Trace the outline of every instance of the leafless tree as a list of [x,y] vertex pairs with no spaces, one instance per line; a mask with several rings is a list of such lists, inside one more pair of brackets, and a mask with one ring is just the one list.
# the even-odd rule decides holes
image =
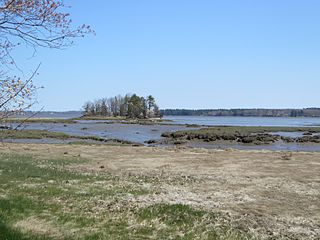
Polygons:
[[0,0],[0,97],[0,111],[3,118],[10,113],[24,110],[30,107],[34,102],[34,98],[37,89],[32,81],[37,74],[39,67],[26,79],[14,75],[18,67],[11,53],[15,49],[26,46],[31,47],[36,51],[39,48],[46,48],[63,49],[73,44],[74,39],[78,37],[82,37],[89,33],[94,33],[88,25],[72,28],[70,15],[66,12],[67,8],[61,0]]

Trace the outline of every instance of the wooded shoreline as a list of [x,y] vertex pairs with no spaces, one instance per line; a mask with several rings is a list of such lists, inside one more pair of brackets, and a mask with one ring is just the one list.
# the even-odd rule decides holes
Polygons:
[[167,116],[226,116],[249,117],[320,117],[320,108],[304,108],[302,109],[167,109],[161,110],[162,115]]

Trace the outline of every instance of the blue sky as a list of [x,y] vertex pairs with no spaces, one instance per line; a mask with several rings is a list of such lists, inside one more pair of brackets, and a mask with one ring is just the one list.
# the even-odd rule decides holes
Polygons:
[[26,73],[35,67],[38,62],[42,63],[37,83],[46,87],[38,93],[39,107],[44,106],[46,110],[79,110],[85,101],[129,92],[144,95],[153,94],[162,108],[249,108],[253,107],[274,108],[295,108],[316,106],[320,108],[320,1],[313,0],[225,0],[221,1],[207,0],[97,0],[90,1],[84,0],[70,1],[66,2],[73,7],[70,10],[74,23],[80,24],[85,23],[91,25],[98,34],[78,40],[75,46],[62,51],[39,49],[37,55],[30,60],[28,54],[20,59],[28,61]]

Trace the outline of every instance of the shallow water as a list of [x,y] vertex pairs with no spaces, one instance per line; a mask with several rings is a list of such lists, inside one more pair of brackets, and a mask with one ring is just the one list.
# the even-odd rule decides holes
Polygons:
[[287,137],[294,138],[303,137],[304,132],[284,132],[278,131],[280,132],[269,132],[268,134],[274,135],[278,135],[283,137]]
[[164,119],[171,120],[173,124],[191,124],[206,125],[215,126],[219,125],[232,126],[271,126],[292,127],[315,126],[320,126],[320,118],[308,118],[304,117],[298,118],[272,117],[221,117],[199,116],[165,116]]
[[[127,140],[132,142],[143,143],[149,140],[162,140],[161,134],[165,132],[172,132],[182,130],[186,130],[199,129],[174,124],[185,124],[212,125],[228,125],[251,126],[285,126],[296,127],[316,125],[318,121],[320,126],[320,118],[274,118],[220,117],[166,117],[166,119],[174,120],[168,125],[144,125],[134,124],[112,123],[106,124],[100,123],[107,121],[91,120],[82,120],[74,124],[52,123],[29,123],[23,126],[23,129],[32,130],[46,130],[56,132],[62,132],[70,135],[85,136],[95,136],[110,139],[116,139]],[[208,148],[213,149],[225,149],[230,148],[248,150],[264,150],[289,151],[320,151],[320,144],[312,144],[284,143],[280,142],[268,145],[247,145],[236,143],[224,144],[215,143],[193,142],[187,144],[187,146]],[[277,134],[281,136],[292,137],[302,137],[303,132],[275,132],[271,134]],[[13,141],[41,143],[51,142],[52,143],[62,143],[69,142],[60,140],[54,141],[48,140],[11,140]]]
[[149,125],[127,124],[116,123],[112,124],[105,124],[93,121],[83,121],[80,123],[73,124],[45,123],[29,123],[22,127],[27,130],[46,130],[56,132],[62,132],[70,135],[85,136],[95,136],[104,138],[109,139],[117,139],[126,140],[139,143],[143,143],[149,140],[157,140],[161,139],[161,134],[165,132],[170,132],[189,129],[190,130],[196,128],[189,128],[184,126],[168,125]]
[[70,111],[64,112],[46,111],[40,111],[38,112],[25,112],[21,114],[15,115],[12,117],[23,118],[30,118],[28,117],[37,118],[47,118],[64,119],[78,118],[80,117],[84,114],[83,113],[82,111]]

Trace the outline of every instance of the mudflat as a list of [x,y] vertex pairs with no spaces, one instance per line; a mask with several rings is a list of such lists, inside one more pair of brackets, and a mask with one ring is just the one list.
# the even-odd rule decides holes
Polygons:
[[[1,161],[5,170],[10,168],[6,165],[9,159],[14,159],[18,156],[30,156],[29,163],[35,167],[42,169],[48,169],[70,173],[70,177],[64,177],[41,180],[41,175],[15,179],[15,186],[11,186],[10,181],[1,183],[0,201],[10,200],[10,196],[18,190],[29,192],[24,198],[41,199],[46,213],[45,217],[40,209],[29,214],[7,217],[6,227],[24,233],[31,233],[35,236],[46,234],[53,239],[68,239],[70,233],[65,228],[65,223],[71,226],[74,236],[84,236],[83,231],[89,234],[116,236],[106,230],[101,223],[115,224],[113,220],[121,218],[124,222],[121,228],[126,236],[138,239],[142,237],[153,238],[213,239],[320,239],[320,153],[257,151],[221,150],[119,146],[35,144],[1,144],[0,149]],[[175,221],[170,223],[165,216],[170,216],[170,206],[179,209],[172,215],[187,214],[180,207],[187,207],[191,225],[178,225]],[[38,188],[55,187],[56,194],[52,193],[48,196],[41,198],[35,190],[28,190]],[[80,229],[74,222],[77,217],[86,217],[87,224]],[[62,224],[56,216],[73,214],[74,209],[78,210]],[[110,188],[117,187],[123,190],[105,195],[106,187]],[[73,198],[72,191],[83,191],[83,198]],[[210,238],[211,230],[216,229],[221,238]],[[49,213],[53,203],[59,206],[57,213]],[[85,179],[74,180],[73,174],[85,176]],[[47,232],[37,228],[40,223],[46,226]],[[4,178],[5,173],[2,169],[0,177]],[[65,189],[69,189],[69,194],[65,195]],[[209,218],[210,214],[215,215],[214,219]],[[95,179],[87,183],[91,177]],[[94,193],[89,189],[97,189]],[[233,233],[229,236],[226,232]]]

